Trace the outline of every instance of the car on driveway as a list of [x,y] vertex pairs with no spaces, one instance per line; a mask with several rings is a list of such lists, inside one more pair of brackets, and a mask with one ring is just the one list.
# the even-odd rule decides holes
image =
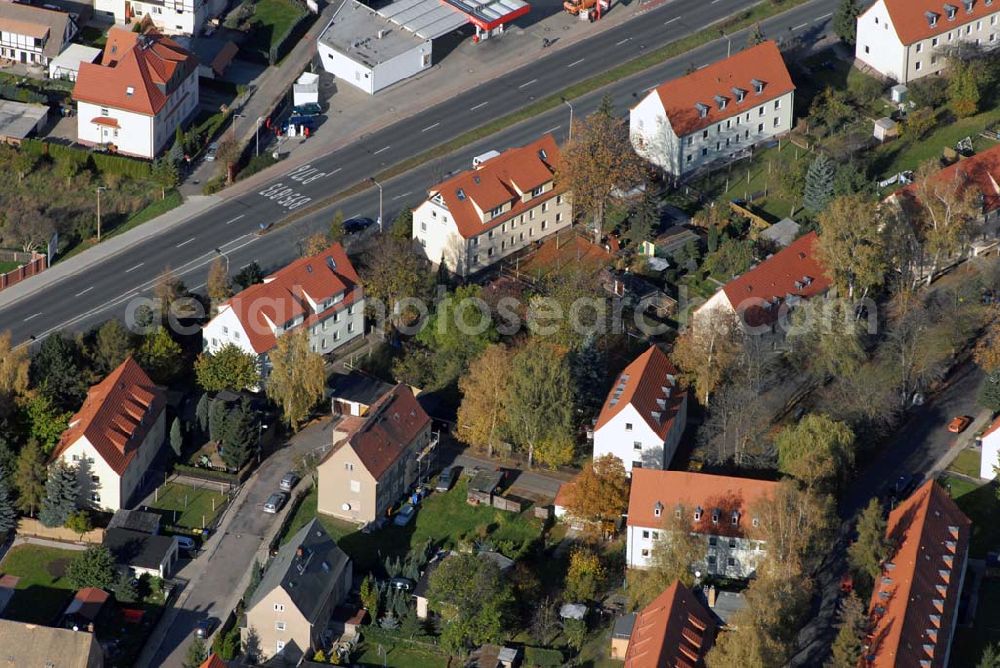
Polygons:
[[194,539],[188,536],[177,535],[175,538],[178,544],[179,548],[186,551],[190,553],[196,550],[197,545]]
[[289,493],[296,485],[300,479],[296,473],[292,472],[289,472],[284,475],[279,484],[280,489]]
[[412,591],[414,588],[416,583],[412,579],[404,577],[395,577],[391,579],[389,584],[391,588],[402,591]]
[[285,504],[288,498],[287,494],[281,493],[273,493],[268,498],[263,507],[263,512],[270,514],[276,514]]
[[947,427],[948,431],[955,434],[959,434],[967,428],[972,421],[970,417],[966,416],[957,416],[951,420]]
[[362,232],[374,224],[374,220],[367,217],[355,217],[344,222],[344,230],[346,234],[356,234]]
[[408,502],[401,507],[394,517],[393,522],[396,526],[405,526],[411,521],[416,512],[416,507],[412,504]]
[[449,491],[457,478],[461,467],[453,466],[444,470],[439,476],[435,487],[435,491],[443,493]]
[[293,109],[293,114],[300,116],[314,116],[322,114],[322,107],[317,103],[311,102],[295,106]]

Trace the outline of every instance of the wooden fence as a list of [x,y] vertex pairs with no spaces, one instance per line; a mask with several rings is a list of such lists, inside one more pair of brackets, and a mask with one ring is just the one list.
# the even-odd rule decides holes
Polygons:
[[17,531],[18,535],[68,542],[78,543],[82,542],[94,544],[102,544],[104,536],[104,529],[98,528],[93,529],[82,536],[78,533],[64,527],[49,528],[36,519],[28,518],[22,518],[19,522]]

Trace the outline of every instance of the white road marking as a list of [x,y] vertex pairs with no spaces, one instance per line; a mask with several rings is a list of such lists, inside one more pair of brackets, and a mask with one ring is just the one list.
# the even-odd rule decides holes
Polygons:
[[585,60],[585,58],[581,58],[567,65],[567,68],[571,68]]
[[487,105],[489,103],[487,102],[483,102],[470,108],[470,111],[474,111]]
[[537,78],[536,78],[522,84],[517,87],[520,89],[529,86],[537,82]]
[[803,24],[793,27],[792,30],[795,31],[803,28],[808,27],[809,23],[803,23]]
[[833,13],[828,13],[814,19],[814,22],[820,22],[825,20],[831,17]]
[[38,312],[24,319],[25,322],[29,321],[41,315],[41,312]]
[[546,134],[551,133],[561,128],[561,125],[558,125],[543,132],[543,134]]
[[719,0],[712,0],[710,4],[716,4],[721,1]]
[[177,249],[188,244],[194,241],[196,237],[193,237],[176,245]]
[[77,297],[81,296],[86,293],[94,289],[94,286],[91,286],[74,295]]
[[393,201],[406,197],[412,194],[412,191],[408,191],[408,192],[398,195],[392,198]]
[[241,219],[245,217],[245,213],[240,215],[230,220],[226,221],[225,225],[228,225]]
[[391,146],[386,146],[374,152],[373,151],[373,155],[376,155],[381,153],[389,149],[390,147]]
[[663,25],[668,25],[681,19],[679,18],[681,17],[675,17],[665,21]]
[[341,167],[339,167],[334,170],[328,173],[328,175],[332,175],[337,173],[341,171],[343,168]]
[[626,43],[627,42],[631,39],[631,37],[627,37],[623,39],[616,43],[616,46],[621,46],[621,45]]
[[124,273],[129,273],[141,267],[144,263],[140,262],[140,263],[126,270]]
[[426,132],[439,126],[441,122],[437,122],[421,130],[421,132]]

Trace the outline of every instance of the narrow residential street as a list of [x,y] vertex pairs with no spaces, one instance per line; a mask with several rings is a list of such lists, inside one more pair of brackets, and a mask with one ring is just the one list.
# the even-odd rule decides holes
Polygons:
[[327,419],[310,425],[292,438],[288,445],[268,457],[241,489],[215,534],[207,541],[197,558],[187,561],[176,576],[184,583],[172,606],[168,608],[147,644],[137,664],[140,668],[166,666],[182,667],[196,623],[207,618],[214,618],[217,625],[222,623],[243,594],[250,569],[280,525],[283,514],[271,515],[262,512],[262,505],[270,494],[277,491],[280,478],[294,466],[300,455],[328,446],[332,439],[331,421]]

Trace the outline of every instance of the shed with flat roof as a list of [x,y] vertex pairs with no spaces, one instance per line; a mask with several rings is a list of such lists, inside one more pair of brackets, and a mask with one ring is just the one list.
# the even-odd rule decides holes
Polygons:
[[8,143],[19,144],[22,140],[31,136],[43,128],[49,112],[49,107],[38,104],[29,104],[5,100],[0,100],[0,141]]

